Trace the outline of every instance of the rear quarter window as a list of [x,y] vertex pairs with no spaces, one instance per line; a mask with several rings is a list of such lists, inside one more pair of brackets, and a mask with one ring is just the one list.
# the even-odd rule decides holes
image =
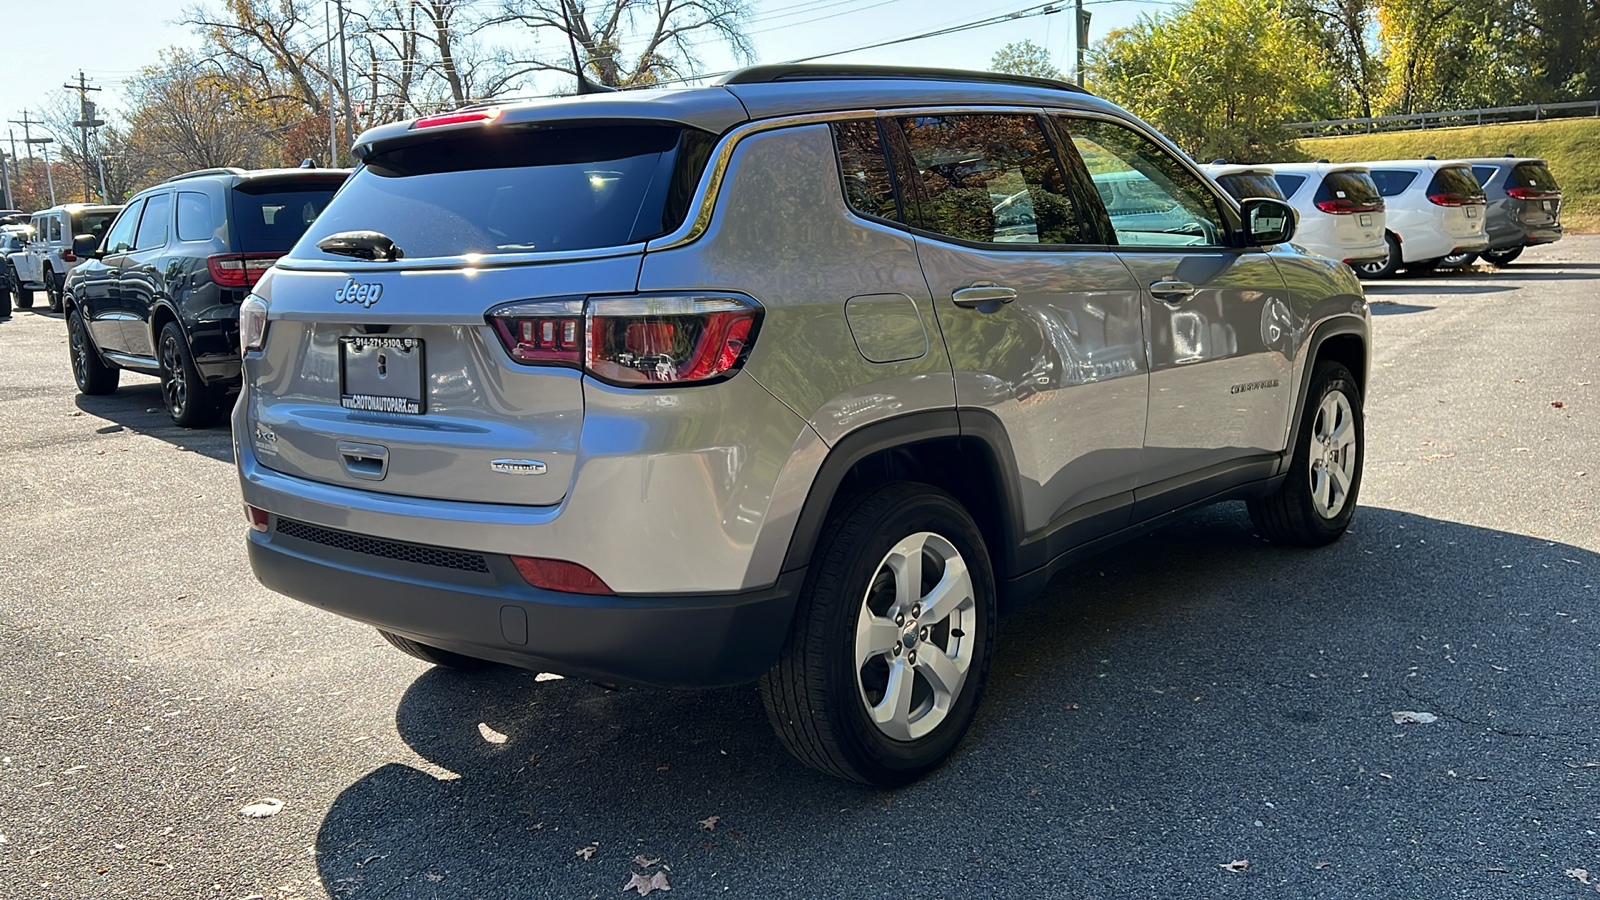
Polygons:
[[1293,173],[1278,173],[1273,176],[1285,197],[1292,197],[1307,180],[1307,176]]

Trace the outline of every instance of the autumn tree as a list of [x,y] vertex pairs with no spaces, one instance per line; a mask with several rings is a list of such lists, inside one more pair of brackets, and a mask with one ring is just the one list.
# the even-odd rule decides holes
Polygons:
[[281,163],[275,148],[285,126],[284,120],[248,90],[247,75],[228,71],[212,60],[199,58],[184,50],[165,51],[160,64],[148,67],[126,82],[131,107],[127,144],[135,159],[144,167],[144,183],[191,170],[221,166],[262,167]]
[[493,24],[516,24],[526,29],[534,45],[508,59],[518,75],[546,72],[575,73],[571,59],[569,37],[578,46],[586,78],[599,84],[619,88],[643,87],[682,79],[700,72],[698,45],[717,42],[726,46],[737,60],[747,62],[753,59],[753,49],[742,28],[750,8],[747,0],[502,0],[501,13]]
[[1046,48],[1026,39],[1025,40],[1008,44],[994,54],[988,69],[993,72],[1064,80],[1064,76],[1053,63],[1052,56]]

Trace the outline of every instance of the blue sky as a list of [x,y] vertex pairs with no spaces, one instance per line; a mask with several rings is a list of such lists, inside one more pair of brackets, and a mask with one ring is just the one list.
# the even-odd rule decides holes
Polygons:
[[[94,83],[106,89],[96,98],[113,114],[121,101],[121,81],[157,59],[159,49],[173,45],[197,45],[192,32],[177,23],[190,0],[73,0],[68,13],[52,3],[8,2],[0,15],[7,38],[0,50],[0,109],[6,120],[17,119],[24,108],[35,109],[64,95],[62,85],[82,69]],[[753,13],[748,29],[760,62],[778,62],[914,34],[1036,6],[1042,0],[752,0]],[[995,51],[1008,43],[1028,38],[1048,47],[1063,72],[1073,65],[1070,1],[1059,14],[1035,17],[938,38],[830,58],[834,61],[984,69]],[[1089,7],[1094,11],[1091,39],[1131,22],[1139,13],[1164,8],[1152,0],[1102,0]],[[729,68],[733,61],[720,47],[707,46],[701,63],[708,72]],[[498,0],[477,0],[475,6],[498,7]],[[16,128],[20,150],[21,128]]]

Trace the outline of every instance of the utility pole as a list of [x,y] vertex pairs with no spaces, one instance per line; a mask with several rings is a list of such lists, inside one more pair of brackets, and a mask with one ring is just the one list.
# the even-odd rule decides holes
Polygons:
[[[28,157],[31,162],[33,159],[31,133],[31,124],[41,124],[35,120],[30,120],[28,111],[24,110],[22,114],[24,119],[18,120],[9,120],[14,124],[19,124],[23,125],[25,132],[25,145],[28,151]],[[14,134],[12,137],[13,155],[15,155]]]
[[346,148],[353,145],[352,125],[352,112],[350,100],[349,73],[345,30],[345,9],[343,5],[343,0],[334,0],[338,13],[338,20],[340,55],[342,74],[341,78],[343,95],[342,102],[345,119],[344,126],[344,135]]
[[101,88],[88,86],[84,72],[80,70],[77,85],[68,83],[63,86],[69,90],[77,90],[80,94],[80,119],[71,124],[80,130],[84,183],[84,203],[92,203],[92,176],[89,161],[89,130],[104,125],[104,121],[95,118],[96,110],[95,105],[87,100],[88,91],[100,91]]
[[1076,0],[1075,40],[1076,44],[1076,68],[1075,72],[1077,84],[1081,87],[1085,87],[1085,58],[1088,45],[1088,33],[1092,12],[1084,9],[1084,0]]
[[25,138],[28,144],[40,144],[46,170],[48,190],[50,199],[50,205],[53,207],[57,205],[57,201],[53,183],[53,175],[48,154],[48,144],[54,142],[54,137],[44,136],[39,138]]
[[339,156],[337,137],[335,112],[336,102],[334,80],[334,69],[335,61],[332,34],[332,14],[331,5],[328,0],[324,0],[325,14],[325,36],[327,45],[328,69],[328,95],[327,112],[329,120],[330,160],[330,168],[337,168]]
[[14,209],[10,177],[10,163],[11,157],[7,156],[4,150],[0,148],[0,187],[3,187],[3,199],[0,203],[5,209]]

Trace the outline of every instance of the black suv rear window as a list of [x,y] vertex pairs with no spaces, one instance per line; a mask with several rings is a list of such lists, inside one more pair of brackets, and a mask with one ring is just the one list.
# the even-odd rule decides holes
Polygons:
[[1376,183],[1371,176],[1359,172],[1335,171],[1327,174],[1319,186],[1313,201],[1320,206],[1326,203],[1336,204],[1354,211],[1370,211],[1382,208],[1382,199]]
[[1371,171],[1371,176],[1378,189],[1381,196],[1388,197],[1396,196],[1404,192],[1416,179],[1419,173],[1405,170],[1395,170],[1375,169]]
[[239,253],[285,253],[294,245],[327,206],[338,185],[324,181],[307,185],[274,185],[270,187],[247,184],[233,190],[233,224]]
[[1240,172],[1221,175],[1216,180],[1231,196],[1241,200],[1253,197],[1264,197],[1284,200],[1285,195],[1272,175],[1265,173],[1250,173]]
[[1514,165],[1510,180],[1511,186],[1541,193],[1558,193],[1559,188],[1553,176],[1545,164],[1525,162]]
[[1434,175],[1427,192],[1430,197],[1441,195],[1464,198],[1484,198],[1484,190],[1466,166],[1441,167]]
[[667,233],[679,226],[714,142],[712,135],[675,125],[599,125],[550,129],[478,129],[374,152],[295,249],[296,258],[340,259],[317,250],[316,242],[329,235],[352,230],[376,230],[390,237],[408,259],[579,250],[628,245]]

